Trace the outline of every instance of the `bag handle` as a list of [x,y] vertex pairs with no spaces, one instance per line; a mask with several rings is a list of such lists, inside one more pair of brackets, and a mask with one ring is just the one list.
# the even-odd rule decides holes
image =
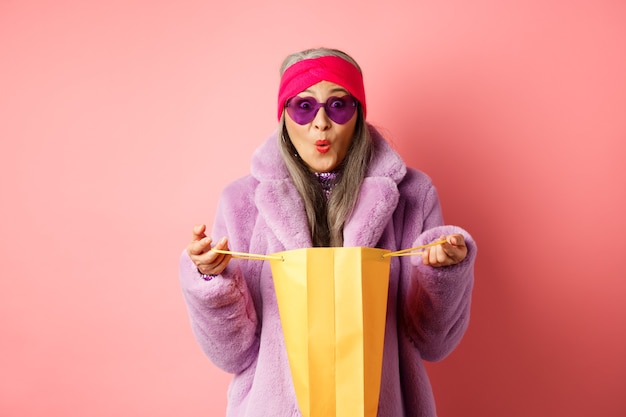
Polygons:
[[247,253],[230,251],[215,249],[211,249],[213,252],[222,254],[231,255],[235,258],[253,260],[284,260],[283,256],[273,255],[264,255]]
[[423,249],[428,247],[435,246],[445,243],[447,239],[443,238],[436,241],[423,245],[397,251],[388,253],[382,255],[383,257],[402,256],[408,256],[421,255],[424,253],[423,251],[415,252],[416,250]]
[[[212,252],[229,255],[235,258],[251,260],[279,260],[284,261],[283,256],[273,255],[264,255],[230,251],[215,249],[211,249]],[[442,239],[423,245],[388,253],[383,254],[382,257],[403,256],[410,256],[421,255],[425,252],[421,251],[417,252],[417,250],[433,246],[439,245],[446,242],[446,239]]]

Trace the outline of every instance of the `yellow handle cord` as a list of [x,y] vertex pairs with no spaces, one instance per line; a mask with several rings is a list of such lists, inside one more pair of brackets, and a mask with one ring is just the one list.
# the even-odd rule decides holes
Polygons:
[[421,255],[425,252],[421,251],[417,252],[414,251],[425,248],[442,244],[446,242],[445,237],[436,241],[423,245],[415,247],[397,251],[381,255],[384,257],[399,256],[408,256]]
[[[229,255],[235,258],[253,260],[284,260],[283,256],[273,255],[264,255],[247,253],[230,251],[215,249],[211,249],[212,252]],[[400,256],[411,256],[424,254],[422,252],[416,252],[416,250],[422,249],[433,246],[439,245],[446,242],[444,238],[431,243],[407,249],[388,253],[382,255],[383,257]]]
[[231,255],[235,258],[253,260],[283,260],[283,256],[271,255],[266,255],[254,254],[238,252],[228,251],[216,249],[211,249],[211,251],[222,254]]

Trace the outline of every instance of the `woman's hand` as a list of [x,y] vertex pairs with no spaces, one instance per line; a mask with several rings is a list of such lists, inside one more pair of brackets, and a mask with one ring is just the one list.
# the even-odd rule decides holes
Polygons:
[[[206,225],[196,225],[193,229],[193,235],[192,240],[187,247],[187,253],[196,266],[200,273],[208,275],[212,274],[215,275],[222,273],[228,264],[232,256],[218,253],[211,251],[211,247],[212,239],[205,235]],[[223,250],[228,250],[227,238],[223,237],[213,248]]]
[[456,264],[462,261],[467,255],[467,247],[465,243],[463,235],[459,234],[453,234],[446,236],[441,236],[441,239],[445,239],[446,241],[439,245],[428,247],[423,250],[422,259],[423,264],[435,267],[448,266]]

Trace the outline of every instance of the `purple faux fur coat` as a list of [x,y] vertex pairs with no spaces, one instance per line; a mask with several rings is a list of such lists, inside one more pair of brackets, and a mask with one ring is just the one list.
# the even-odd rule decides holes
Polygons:
[[[460,341],[468,325],[476,247],[470,235],[459,227],[444,225],[437,193],[431,181],[425,174],[407,167],[399,156],[373,128],[375,147],[374,158],[364,182],[355,208],[344,229],[344,245],[385,248],[393,251],[412,247],[433,241],[443,234],[463,233],[468,247],[466,260],[454,266],[438,268],[422,265],[420,256],[392,258],[381,386],[378,417],[423,417],[436,415],[434,399],[423,361],[437,361],[448,355]],[[180,259],[180,279],[194,334],[200,346],[213,363],[226,372],[234,374],[228,393],[227,417],[291,417],[300,416],[290,373],[269,262],[232,259],[223,274],[205,282],[184,250]],[[304,207],[280,156],[275,132],[253,155],[250,175],[235,181],[226,187],[220,200],[212,233],[214,240],[227,235],[231,251],[265,254],[312,246]]]

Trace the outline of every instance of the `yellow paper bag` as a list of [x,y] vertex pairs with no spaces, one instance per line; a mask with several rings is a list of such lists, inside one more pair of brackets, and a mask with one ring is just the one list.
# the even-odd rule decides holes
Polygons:
[[286,347],[294,385],[301,413],[305,417],[376,417],[380,387],[389,277],[390,258],[382,256],[389,250],[359,247],[335,248],[312,248],[287,251],[278,253],[270,261]]
[[305,417],[373,417],[377,415],[381,378],[390,266],[390,257],[421,255],[416,250],[444,243],[445,238],[425,245],[393,252],[383,249],[360,247],[336,247],[296,249],[268,255],[262,255],[211,249],[217,252],[240,258],[270,261],[281,321],[292,377],[301,414]]

